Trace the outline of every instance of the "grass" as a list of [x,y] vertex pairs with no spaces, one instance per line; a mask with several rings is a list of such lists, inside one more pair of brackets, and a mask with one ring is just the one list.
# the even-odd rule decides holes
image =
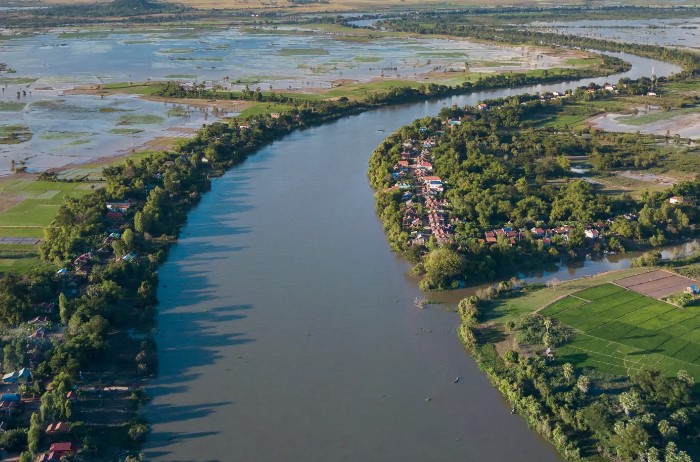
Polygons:
[[125,115],[120,117],[117,125],[135,125],[154,124],[158,124],[164,122],[163,117],[155,115],[137,115],[133,114],[131,115]]
[[58,210],[68,197],[77,197],[85,195],[91,191],[90,185],[83,183],[70,183],[17,179],[12,179],[0,181],[0,195],[8,195],[23,198],[20,202],[10,207],[0,214],[0,236],[7,237],[42,237],[43,228],[52,222]]
[[541,310],[541,314],[551,317],[577,330],[573,340],[559,349],[556,354],[561,362],[569,362],[578,367],[591,367],[607,373],[628,375],[632,372],[644,369],[655,369],[667,375],[674,375],[682,368],[697,377],[700,373],[700,310],[677,308],[669,304],[610,283],[606,283],[567,295]]
[[26,107],[26,103],[22,102],[0,101],[0,112],[20,112]]
[[161,86],[159,82],[144,82],[136,83],[123,82],[119,83],[111,83],[102,85],[102,89],[109,91],[113,91],[121,93],[140,95],[152,95],[161,89]]
[[[594,277],[586,277],[560,283],[554,288],[549,288],[536,291],[514,298],[502,299],[494,301],[484,315],[488,321],[506,322],[510,320],[515,320],[528,313],[541,310],[556,301],[578,291],[613,281],[625,277],[647,272],[649,268],[636,268],[626,270],[603,273]],[[575,305],[575,301],[570,301],[571,305]]]
[[369,56],[355,56],[354,58],[353,56],[353,61],[357,62],[368,63],[373,63],[380,62],[384,60],[385,59],[381,57]]
[[25,125],[0,125],[0,144],[19,144],[30,140],[32,136],[31,130]]
[[246,117],[256,115],[268,114],[273,112],[277,112],[281,113],[290,111],[293,107],[289,105],[272,103],[254,103],[249,107],[242,111],[240,114],[241,117]]
[[316,56],[327,55],[330,53],[326,50],[321,48],[285,48],[279,50],[278,54],[282,56]]
[[144,131],[143,129],[129,128],[115,128],[110,130],[109,131],[110,134],[121,135],[131,135],[143,132]]
[[38,80],[37,78],[25,77],[10,77],[0,76],[0,85],[21,85],[34,83]]
[[167,115],[170,117],[185,117],[189,115],[192,112],[182,107],[174,107],[176,108],[172,108],[167,111]]
[[50,131],[44,133],[40,135],[40,138],[44,140],[74,140],[82,138],[86,136],[90,136],[92,133],[84,132],[58,131]]

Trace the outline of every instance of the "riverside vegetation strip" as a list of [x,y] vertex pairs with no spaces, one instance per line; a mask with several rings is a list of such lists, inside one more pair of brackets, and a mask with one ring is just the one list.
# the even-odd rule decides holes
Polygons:
[[[28,448],[20,458],[26,462],[36,453],[46,450],[55,437],[45,434],[46,425],[56,421],[72,421],[70,439],[83,444],[76,457],[86,460],[110,459],[117,453],[116,446],[135,448],[148,431],[148,426],[132,413],[118,419],[104,411],[96,386],[101,383],[124,384],[124,388],[104,390],[108,401],[118,401],[118,397],[138,402],[144,398],[133,386],[156,371],[155,345],[149,334],[155,314],[156,267],[166,257],[168,246],[174,241],[188,211],[209,187],[210,181],[267,143],[298,129],[384,105],[470,91],[466,88],[453,88],[437,85],[419,89],[401,89],[360,102],[353,101],[321,102],[288,100],[289,110],[275,116],[263,115],[206,126],[193,139],[180,142],[173,151],[150,155],[138,162],[132,161],[104,170],[105,188],[68,203],[45,233],[40,255],[52,266],[36,269],[21,277],[9,272],[0,282],[0,322],[11,331],[10,341],[6,342],[4,367],[17,370],[32,363],[33,385],[18,389],[27,397],[37,397],[39,402],[19,409],[11,429],[3,437],[3,444],[14,449]],[[32,331],[31,351],[24,350],[26,330],[37,323],[44,327]],[[518,82],[518,75],[497,79],[495,86]],[[267,95],[253,91],[254,97],[264,101]],[[50,391],[41,387],[50,382]],[[28,430],[26,416],[31,416]]]

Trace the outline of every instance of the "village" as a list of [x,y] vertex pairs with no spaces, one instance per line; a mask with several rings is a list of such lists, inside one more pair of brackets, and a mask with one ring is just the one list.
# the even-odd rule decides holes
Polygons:
[[[462,221],[461,217],[455,216],[450,210],[450,205],[444,194],[449,186],[441,177],[434,174],[432,151],[446,131],[438,130],[433,134],[425,127],[420,127],[420,132],[424,137],[423,141],[407,140],[402,143],[400,159],[392,168],[390,190],[401,191],[402,228],[408,231],[410,235],[409,244],[413,246],[423,246],[428,244],[432,237],[438,245],[453,243],[455,238],[455,226]],[[484,231],[478,242],[490,246],[502,242],[511,247],[515,247],[523,240],[534,241],[542,250],[557,245],[568,246],[571,233],[579,223],[563,223],[556,226],[548,226],[541,221],[530,228],[516,228],[513,224],[509,223]],[[616,253],[604,247],[594,245],[598,243],[605,244],[605,237],[618,236],[610,229],[616,220],[638,221],[639,215],[635,212],[629,212],[616,216],[612,216],[604,220],[583,224],[583,233],[587,247],[593,247],[606,253]],[[442,123],[446,130],[454,129],[473,116],[467,115],[459,118],[443,120]],[[683,197],[673,196],[667,200],[670,205],[686,205],[693,202]],[[566,94],[548,93],[541,96],[542,99],[563,98]],[[616,86],[608,84],[600,88],[606,91],[617,92]],[[488,109],[488,104],[482,103],[476,107],[480,111]]]
[[[57,462],[65,457],[90,450],[83,442],[86,424],[106,428],[111,424],[123,425],[134,397],[143,395],[143,384],[117,377],[111,379],[82,371],[78,373],[79,381],[66,389],[59,389],[65,384],[60,382],[56,390],[56,378],[36,378],[32,371],[50,356],[53,350],[65,341],[66,320],[57,303],[43,301],[32,308],[39,315],[17,327],[5,331],[3,336],[4,352],[3,368],[5,372],[0,385],[0,437],[14,428],[29,426],[32,414],[41,414],[44,424],[40,431],[41,447],[47,448],[35,459],[40,462]],[[116,252],[121,248],[122,228],[127,214],[132,214],[137,201],[129,200],[122,202],[107,202],[103,212],[105,221],[109,224],[107,234],[93,250],[79,255],[70,264],[56,271],[55,276],[68,297],[73,298],[80,295],[97,296],[100,289],[89,284],[89,276],[96,264],[127,263],[137,260],[138,254],[132,251]],[[126,336],[137,342],[143,338],[141,334],[128,332]],[[50,406],[45,403],[43,396],[51,395]]]

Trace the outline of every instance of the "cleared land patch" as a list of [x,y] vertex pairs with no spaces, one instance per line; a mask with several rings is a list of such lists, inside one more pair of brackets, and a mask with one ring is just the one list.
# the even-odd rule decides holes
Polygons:
[[659,299],[683,292],[686,287],[697,283],[689,278],[662,270],[658,270],[640,275],[625,278],[615,281],[616,284],[641,294]]
[[[681,309],[620,285],[608,283],[580,291],[558,300],[541,311],[542,315],[549,316],[574,328],[577,332],[571,341],[557,350],[558,360],[571,363],[578,367],[591,367],[614,374],[626,374],[643,369],[654,369],[671,376],[683,369],[696,377],[700,375],[700,309]],[[658,292],[654,285],[674,276],[663,271],[653,271],[620,280],[634,287],[643,288],[648,285],[652,294]]]

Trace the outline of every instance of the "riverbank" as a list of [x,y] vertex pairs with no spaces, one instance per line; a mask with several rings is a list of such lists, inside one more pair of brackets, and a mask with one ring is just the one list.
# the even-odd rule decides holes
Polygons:
[[[644,457],[678,457],[682,460],[691,460],[686,451],[695,457],[694,432],[699,422],[695,402],[697,387],[692,377],[698,372],[698,365],[677,349],[669,350],[672,336],[680,346],[697,350],[697,346],[682,339],[694,332],[692,326],[686,331],[671,331],[677,317],[687,317],[690,313],[625,289],[623,281],[659,278],[653,268],[636,268],[555,284],[545,288],[521,286],[499,286],[497,290],[464,300],[460,303],[461,325],[460,336],[465,346],[494,385],[513,406],[513,411],[523,416],[530,426],[554,444],[567,461],[594,460],[598,457],[617,457],[628,460]],[[639,326],[653,321],[657,327],[652,332]],[[661,338],[654,349],[647,349],[655,336]],[[669,443],[669,431],[680,445]],[[590,311],[596,311],[595,319],[591,318]]]

